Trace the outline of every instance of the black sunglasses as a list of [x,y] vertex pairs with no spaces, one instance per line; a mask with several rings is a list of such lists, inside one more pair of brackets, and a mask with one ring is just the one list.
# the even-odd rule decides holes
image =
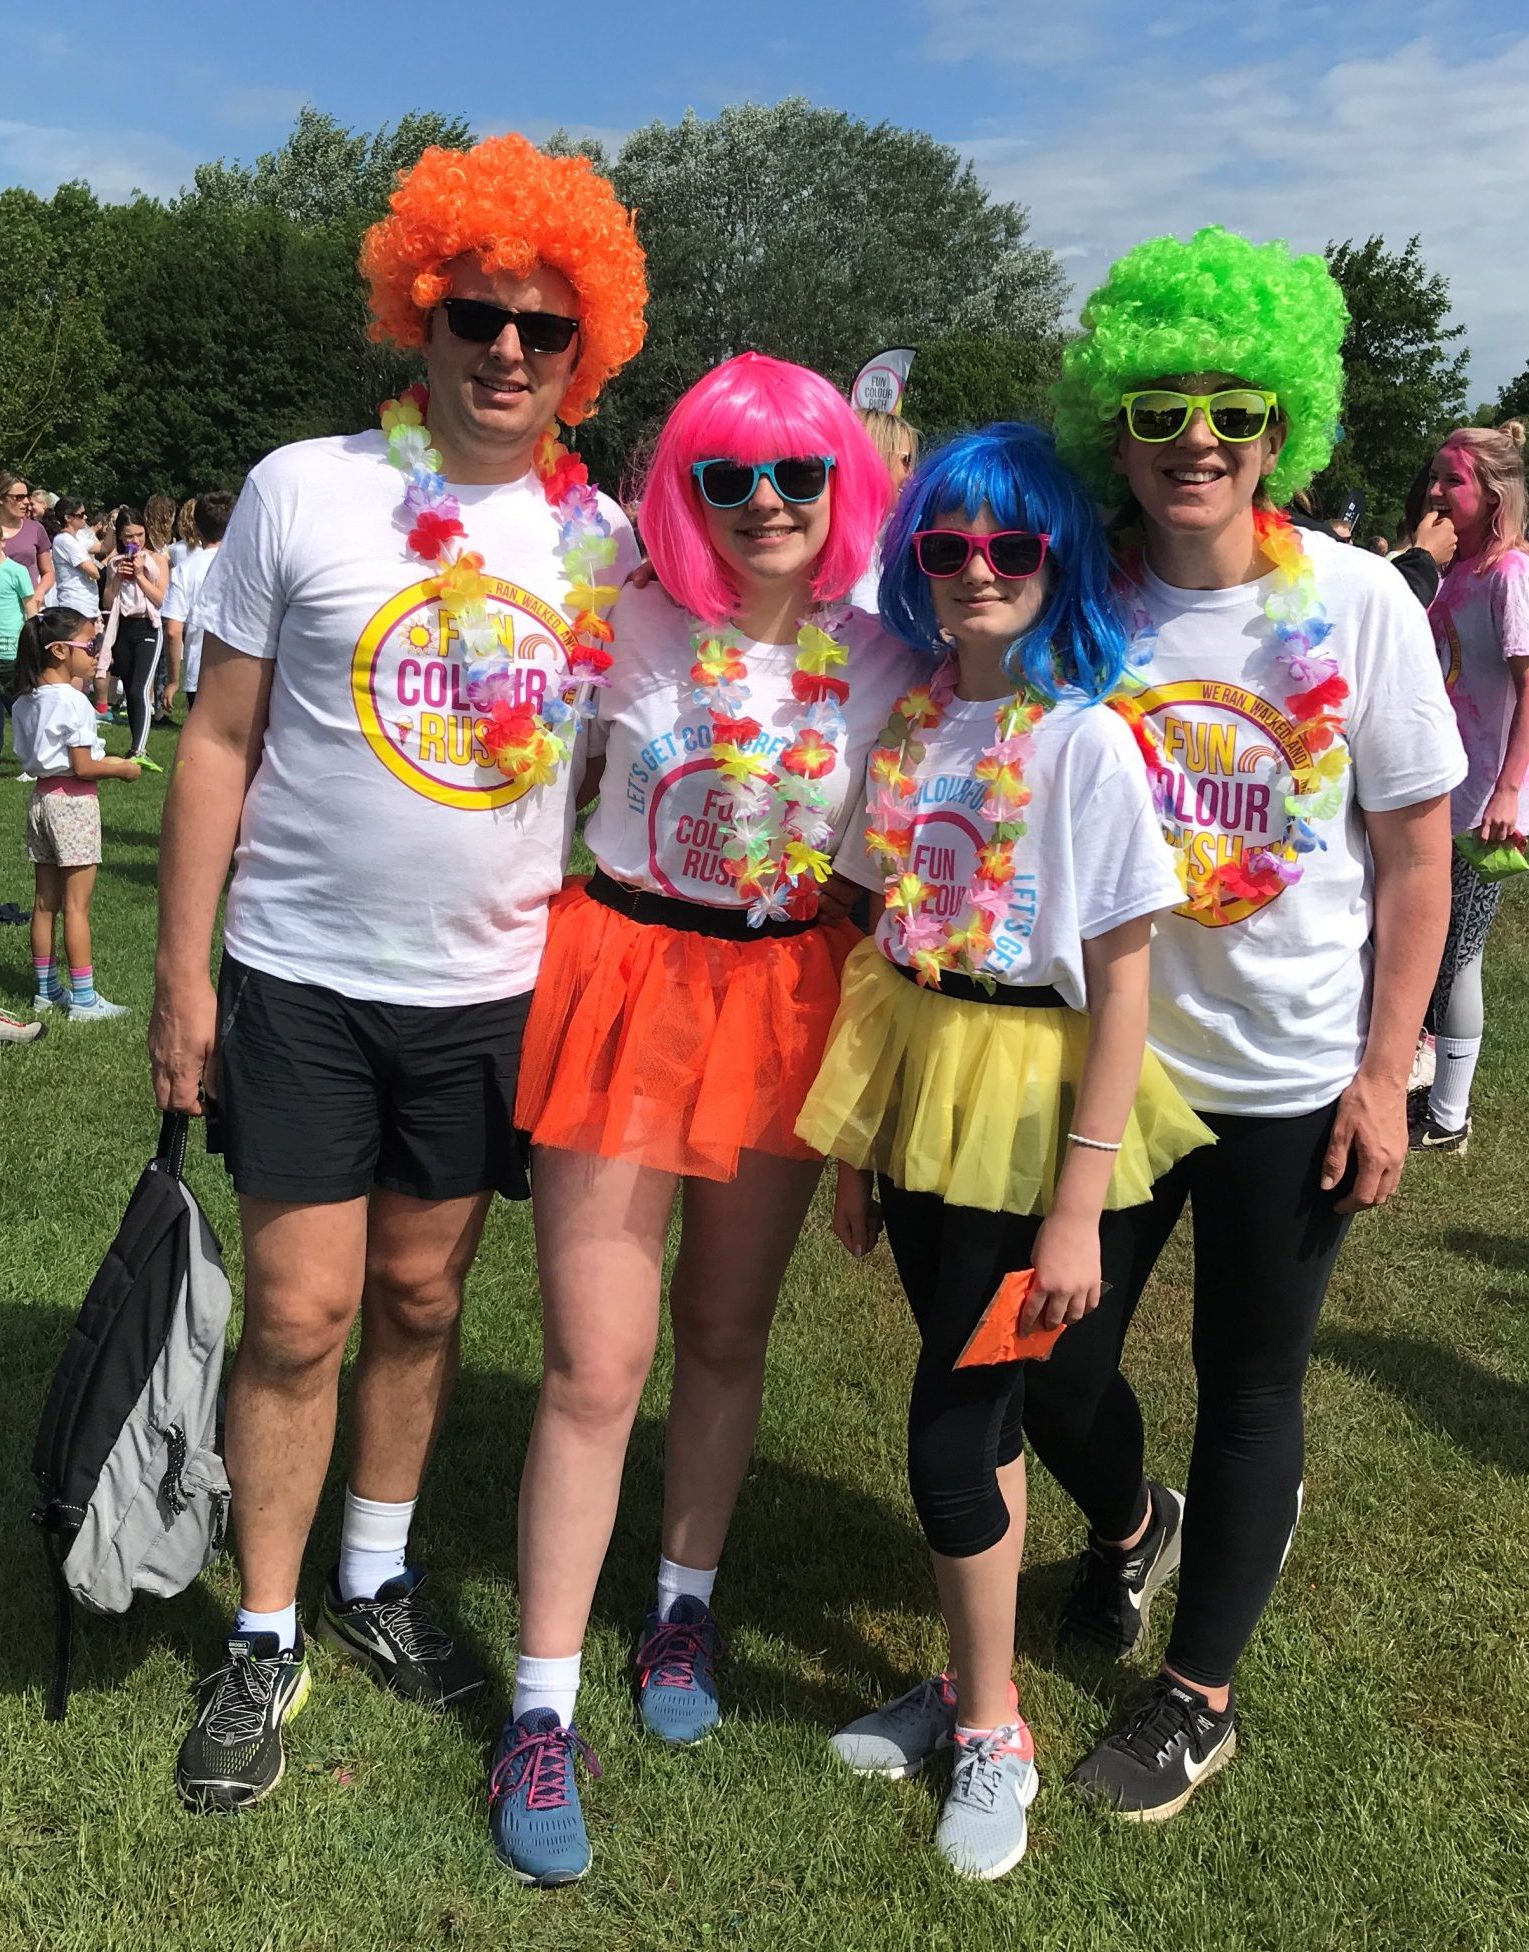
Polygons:
[[579,320],[548,312],[511,310],[486,301],[448,296],[442,304],[448,327],[454,337],[469,343],[484,345],[492,344],[509,324],[514,324],[523,349],[536,354],[561,353],[567,349],[579,327]]

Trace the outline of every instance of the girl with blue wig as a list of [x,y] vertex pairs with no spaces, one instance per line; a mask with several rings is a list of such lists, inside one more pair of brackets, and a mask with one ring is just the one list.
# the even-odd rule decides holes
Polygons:
[[946,1671],[839,1732],[833,1747],[857,1772],[906,1777],[939,1749],[953,1747],[955,1764],[937,1838],[957,1874],[992,1880],[1020,1861],[1037,1776],[1011,1676],[1016,1595],[1025,1520],[1023,1437],[1026,1356],[1099,1304],[1102,1256],[1124,1210],[1149,1200],[1155,1178],[1210,1136],[1145,1049],[1151,918],[1182,898],[1129,725],[1100,702],[1119,682],[1127,648],[1110,592],[1107,541],[1085,494],[1038,428],[1002,424],[958,438],[931,456],[912,478],[886,534],[879,606],[885,626],[928,660],[872,754],[858,842],[841,850],[835,866],[874,894],[876,933],[850,953],[829,1049],[796,1130],[812,1147],[841,1161],[834,1228],[853,1254],[868,1251],[878,1227],[871,1177],[922,1342],[909,1407],[909,1485],[931,1552],[952,1655]]

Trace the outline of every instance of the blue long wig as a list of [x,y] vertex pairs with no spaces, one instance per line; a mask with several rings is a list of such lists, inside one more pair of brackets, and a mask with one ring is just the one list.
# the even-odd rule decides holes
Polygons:
[[1110,587],[1111,567],[1105,532],[1084,488],[1057,457],[1051,434],[1028,423],[998,423],[954,438],[930,454],[908,481],[884,536],[878,608],[885,628],[915,650],[944,653],[928,578],[918,569],[912,537],[957,512],[974,519],[985,505],[1001,527],[1049,533],[1047,604],[1036,621],[1005,653],[1005,667],[1015,684],[1027,683],[1054,700],[1065,693],[1096,701],[1114,689],[1128,663],[1127,639]]

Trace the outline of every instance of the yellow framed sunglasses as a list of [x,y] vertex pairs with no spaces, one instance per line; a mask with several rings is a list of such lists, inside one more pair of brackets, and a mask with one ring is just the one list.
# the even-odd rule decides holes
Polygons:
[[1277,395],[1271,391],[1236,386],[1203,396],[1170,390],[1154,389],[1126,392],[1121,397],[1121,407],[1131,437],[1148,444],[1162,444],[1179,437],[1197,409],[1203,412],[1215,438],[1230,444],[1244,444],[1260,438],[1277,408]]

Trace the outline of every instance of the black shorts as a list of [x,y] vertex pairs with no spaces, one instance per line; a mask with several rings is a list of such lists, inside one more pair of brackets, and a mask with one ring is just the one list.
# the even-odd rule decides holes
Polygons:
[[208,1149],[220,1153],[240,1195],[281,1202],[332,1203],[363,1196],[374,1186],[425,1200],[445,1200],[494,1190],[513,1200],[529,1197],[526,1143],[513,1122],[520,1049],[531,994],[459,1006],[425,1007],[350,1000],[329,989],[291,982],[250,968],[225,953],[219,982],[216,1096],[208,1103]]

